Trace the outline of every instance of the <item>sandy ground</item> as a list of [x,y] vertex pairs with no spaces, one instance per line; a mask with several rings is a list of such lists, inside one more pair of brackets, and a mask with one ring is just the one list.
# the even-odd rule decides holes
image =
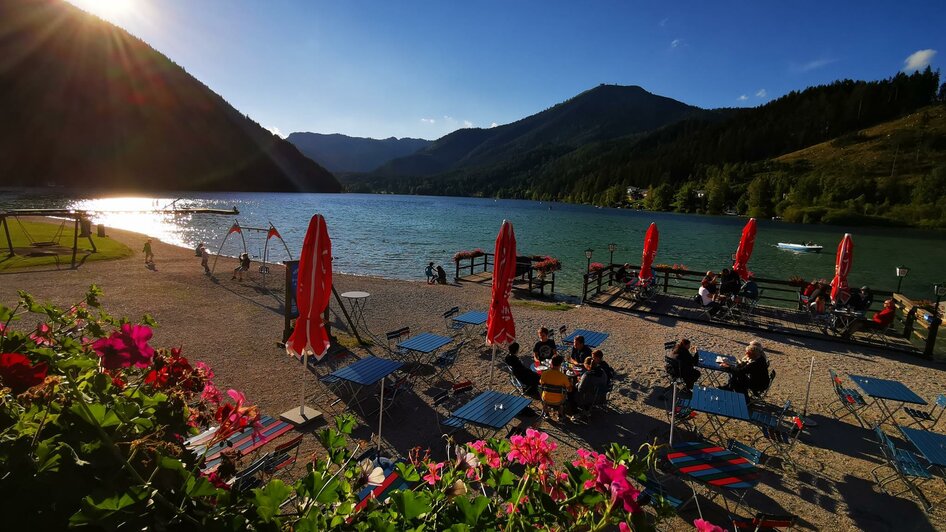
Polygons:
[[[346,403],[317,384],[316,376],[276,346],[282,335],[282,269],[274,267],[265,287],[257,270],[240,282],[229,279],[237,261],[222,257],[216,265],[216,276],[205,276],[193,251],[155,242],[156,268],[148,270],[142,261],[142,236],[110,229],[109,235],[128,244],[137,253],[130,260],[86,263],[76,270],[39,269],[34,271],[0,274],[0,304],[14,305],[17,290],[27,290],[41,299],[64,305],[78,301],[89,284],[96,283],[106,291],[102,301],[110,313],[136,318],[149,312],[159,323],[152,343],[156,346],[183,346],[186,357],[207,362],[216,370],[218,386],[240,389],[266,413],[274,416],[299,404],[302,379],[306,379],[307,402],[329,415],[346,410]],[[838,422],[829,412],[837,400],[829,383],[828,371],[899,379],[930,402],[946,390],[944,366],[905,355],[893,355],[826,341],[762,336],[776,379],[768,399],[778,405],[790,399],[799,411],[803,408],[810,359],[816,359],[808,413],[819,425],[810,429],[792,451],[800,468],[783,470],[777,458],[768,463],[758,488],[746,497],[746,504],[757,511],[798,514],[801,528],[831,530],[946,530],[946,511],[941,507],[928,516],[909,496],[894,497],[878,491],[869,472],[880,463],[879,449],[872,432],[857,425],[850,417]],[[708,325],[586,307],[557,312],[515,300],[513,310],[524,355],[529,353],[538,326],[582,328],[604,331],[612,335],[601,347],[621,377],[615,388],[612,412],[596,412],[588,424],[541,422],[538,417],[521,416],[515,423],[539,426],[559,442],[562,460],[571,458],[576,447],[604,450],[613,440],[634,448],[645,442],[668,440],[667,402],[663,401],[663,342],[688,336],[697,346],[728,354],[739,354],[755,335]],[[362,290],[370,293],[365,316],[370,332],[376,335],[407,325],[417,332],[448,333],[441,313],[451,307],[487,310],[490,288],[466,284],[439,286],[423,283],[336,274],[337,291]],[[402,397],[385,421],[384,442],[402,454],[417,445],[431,448],[435,456],[443,455],[443,444],[431,398],[444,382],[418,383],[410,393]],[[463,351],[454,372],[482,389],[488,385],[489,350],[480,342]],[[365,355],[389,356],[378,344],[333,353],[319,365],[318,374]],[[735,420],[725,425],[729,435],[749,443],[760,433],[747,423]],[[723,525],[726,513],[719,498],[711,502],[700,499],[703,515]],[[352,344],[336,301],[331,302],[333,323],[343,342]],[[685,530],[697,513],[692,504],[668,528]],[[355,435],[365,440],[371,438],[378,419],[363,420]],[[946,497],[943,482],[937,479],[925,489],[933,501]],[[496,371],[494,387],[513,392],[505,374]],[[320,447],[314,437],[306,437],[303,453],[318,452]],[[689,493],[685,485],[671,482],[668,489],[677,496]],[[324,424],[318,422],[303,429],[310,434]],[[878,411],[871,409],[865,417],[876,420]],[[694,437],[684,432],[674,438]],[[946,419],[937,428],[946,430]],[[458,440],[471,437],[460,432]]]

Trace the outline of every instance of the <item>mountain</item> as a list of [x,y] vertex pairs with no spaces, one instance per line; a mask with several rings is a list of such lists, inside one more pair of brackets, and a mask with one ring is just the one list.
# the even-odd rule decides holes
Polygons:
[[371,174],[377,177],[427,176],[465,169],[485,168],[512,160],[530,158],[530,154],[541,158],[549,153],[562,154],[589,143],[647,132],[686,118],[701,115],[703,110],[665,97],[654,95],[637,86],[606,85],[602,84],[541,112],[512,123],[488,129],[476,128],[462,129],[445,136],[418,153],[391,161]]
[[423,139],[409,138],[398,139],[393,137],[381,140],[368,138],[354,137],[338,134],[323,134],[307,132],[296,132],[288,135],[287,140],[293,144],[304,154],[330,171],[338,173],[361,173],[373,170],[393,159],[410,155],[430,145],[431,141]]
[[46,185],[105,188],[112,190],[194,190],[339,191],[341,186],[331,173],[301,154],[291,143],[274,136],[150,46],[125,31],[60,0],[3,0],[0,4],[0,170],[5,186]]

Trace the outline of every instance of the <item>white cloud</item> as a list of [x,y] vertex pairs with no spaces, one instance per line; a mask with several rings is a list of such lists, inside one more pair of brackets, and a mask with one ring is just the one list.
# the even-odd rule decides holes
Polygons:
[[838,59],[832,58],[819,58],[800,65],[793,65],[792,69],[798,72],[805,72],[821,68],[830,64],[834,63],[838,61]]
[[284,138],[287,136],[283,134],[278,127],[271,127],[266,129],[274,135]]
[[659,22],[659,26],[662,27],[666,27],[669,21],[669,18],[664,18]]
[[758,90],[755,94],[756,97],[761,98],[765,98],[767,95],[767,91],[763,88]]
[[744,94],[741,94],[737,99],[737,101],[743,102],[748,100],[748,96]]
[[493,122],[490,124],[490,128],[494,128],[498,126],[497,122]]
[[432,124],[436,123],[436,119],[430,118],[422,118],[419,120],[423,123],[428,124]]
[[474,127],[474,125],[471,121],[467,120],[464,120],[463,122],[463,126],[466,128],[470,128]]
[[671,48],[677,48],[683,45],[684,41],[682,39],[676,38],[678,39],[674,39],[671,43]]
[[907,57],[904,61],[904,66],[902,70],[905,72],[911,72],[924,69],[930,65],[932,58],[936,55],[937,51],[932,49],[926,49],[922,50],[918,50]]

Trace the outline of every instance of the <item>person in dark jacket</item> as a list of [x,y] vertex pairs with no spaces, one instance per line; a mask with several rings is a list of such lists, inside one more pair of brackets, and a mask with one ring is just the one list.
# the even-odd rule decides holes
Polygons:
[[509,347],[509,353],[504,360],[513,375],[522,385],[523,389],[523,393],[532,397],[538,398],[539,375],[525,366],[518,357],[519,344],[514,342]]
[[[744,394],[748,403],[748,394],[752,392],[757,394],[765,391],[770,384],[769,367],[761,342],[754,340],[746,347],[745,357],[732,368],[728,384],[720,388]],[[729,367],[724,361],[723,366]]]
[[602,404],[606,402],[608,387],[608,377],[600,367],[594,361],[592,357],[587,357],[583,363],[585,370],[578,383],[574,396],[574,402],[577,408],[582,409],[586,409],[595,404]]
[[597,349],[592,352],[592,357],[596,365],[603,371],[610,381],[615,379],[616,375],[615,371],[608,363],[603,360],[604,354],[602,350]]
[[447,277],[446,272],[441,265],[436,266],[437,276],[437,282],[444,285],[447,284]]
[[674,378],[681,378],[685,383],[687,388],[691,390],[701,374],[696,368],[698,361],[698,356],[691,351],[691,342],[685,338],[680,340],[668,356],[666,371]]
[[723,268],[720,278],[719,294],[730,296],[738,293],[741,285],[739,275],[735,270],[731,270],[727,268]]

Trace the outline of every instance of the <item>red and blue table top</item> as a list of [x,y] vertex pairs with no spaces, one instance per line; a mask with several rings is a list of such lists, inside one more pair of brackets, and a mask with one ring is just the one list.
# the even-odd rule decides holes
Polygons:
[[667,455],[667,459],[677,471],[705,484],[728,489],[749,489],[754,487],[760,482],[760,472],[757,466],[743,457],[717,445],[709,442],[684,442],[675,443]]

